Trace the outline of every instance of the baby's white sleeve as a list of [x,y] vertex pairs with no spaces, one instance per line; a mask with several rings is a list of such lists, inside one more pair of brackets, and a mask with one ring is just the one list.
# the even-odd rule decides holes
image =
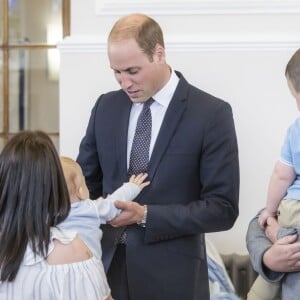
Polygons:
[[111,220],[115,217],[120,214],[121,210],[116,208],[114,204],[115,200],[126,201],[131,201],[135,199],[141,190],[140,190],[139,186],[133,183],[129,182],[125,183],[113,193],[112,194],[107,196],[107,198],[100,198],[96,200],[93,201],[96,207],[96,208],[101,224],[106,223],[106,222]]

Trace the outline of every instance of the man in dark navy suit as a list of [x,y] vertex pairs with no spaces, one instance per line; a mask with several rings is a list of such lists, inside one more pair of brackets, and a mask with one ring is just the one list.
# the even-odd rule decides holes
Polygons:
[[167,64],[163,36],[160,26],[150,17],[140,14],[133,14],[119,19],[112,28],[108,40],[108,56],[110,64],[121,89],[101,95],[94,106],[85,135],[81,143],[77,161],[82,167],[92,198],[111,193],[127,179],[130,166],[136,129],[139,117],[144,105],[149,98],[153,99],[150,108],[151,120],[151,134],[147,157],[149,161],[145,170],[151,183],[133,202],[128,203],[117,201],[116,206],[122,209],[122,213],[103,228],[103,258],[113,298],[117,300],[209,300],[209,292],[204,233],[227,230],[232,227],[238,215],[239,177],[238,149],[232,111],[229,104],[189,84],[182,75]]

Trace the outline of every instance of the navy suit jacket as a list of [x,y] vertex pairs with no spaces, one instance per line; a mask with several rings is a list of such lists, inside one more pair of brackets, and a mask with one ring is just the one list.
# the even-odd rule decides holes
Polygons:
[[[147,226],[143,228],[135,224],[127,227],[127,243],[126,250],[129,287],[132,300],[195,300],[209,300],[208,281],[204,233],[227,230],[232,227],[238,215],[239,177],[238,149],[232,111],[229,104],[206,93],[189,84],[179,72],[176,72],[180,79],[177,88],[164,117],[149,163],[148,172],[151,184],[142,191],[135,201],[148,205]],[[81,142],[79,155],[77,160],[82,167],[92,198],[111,193],[128,179],[127,170],[127,135],[130,111],[132,103],[126,93],[120,90],[101,95],[93,108],[85,136]],[[114,253],[116,242],[123,229],[104,225],[102,245],[104,265],[107,269]]]

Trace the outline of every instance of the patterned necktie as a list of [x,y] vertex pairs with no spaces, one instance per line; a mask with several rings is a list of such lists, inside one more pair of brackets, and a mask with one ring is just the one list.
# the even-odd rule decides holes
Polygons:
[[[151,98],[143,104],[143,107],[138,119],[132,146],[130,156],[129,166],[128,171],[128,175],[130,176],[134,174],[136,175],[143,172],[146,172],[149,160],[149,151],[151,138],[152,120],[150,106],[155,101]],[[127,238],[127,233],[125,228],[118,242],[120,244],[126,244]]]
[[152,120],[150,106],[155,101],[151,98],[143,104],[143,108],[138,118],[136,129],[132,145],[129,164],[128,175],[138,174],[147,171],[147,168],[149,160],[149,152],[151,137]]

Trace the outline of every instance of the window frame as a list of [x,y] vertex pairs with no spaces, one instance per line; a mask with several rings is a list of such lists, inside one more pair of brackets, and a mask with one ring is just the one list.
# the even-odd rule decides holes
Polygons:
[[[17,133],[10,132],[9,123],[9,74],[9,61],[10,51],[16,49],[23,49],[27,50],[38,49],[50,49],[57,48],[57,46],[52,44],[42,43],[19,44],[11,43],[9,41],[9,0],[2,0],[2,7],[2,39],[0,42],[0,50],[3,54],[2,61],[2,75],[3,73],[2,83],[3,91],[2,89],[3,113],[1,118],[2,120],[2,130],[0,130],[0,139],[4,140],[4,143]],[[62,0],[62,18],[63,38],[70,35],[70,0]],[[47,132],[50,136],[59,137],[59,132]]]

